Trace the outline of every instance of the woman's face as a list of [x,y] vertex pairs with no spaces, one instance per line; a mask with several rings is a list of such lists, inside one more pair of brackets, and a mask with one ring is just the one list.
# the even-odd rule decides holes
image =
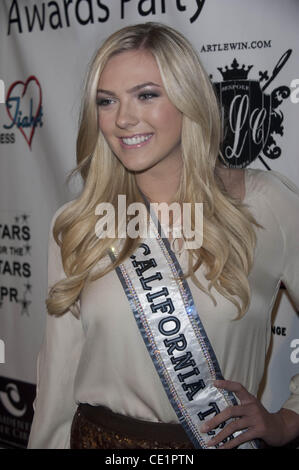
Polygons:
[[164,89],[160,73],[154,57],[148,51],[127,51],[111,58],[107,63],[101,75],[98,86],[98,118],[99,126],[111,149],[128,170],[139,172],[148,170],[152,168],[165,171],[181,160],[181,141],[182,115],[170,101]]

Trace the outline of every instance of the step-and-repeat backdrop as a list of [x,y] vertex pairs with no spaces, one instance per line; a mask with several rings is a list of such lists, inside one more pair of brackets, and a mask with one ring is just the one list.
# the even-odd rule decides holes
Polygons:
[[[75,181],[67,187],[65,180],[68,173],[75,165],[75,144],[82,85],[90,58],[103,39],[121,27],[138,22],[159,21],[174,27],[190,39],[199,52],[203,63],[222,96],[222,102],[240,116],[231,136],[231,164],[235,166],[278,170],[299,186],[298,124],[299,120],[299,2],[295,0],[96,0],[58,0],[49,2],[37,0],[0,0],[0,278],[0,447],[26,447],[33,414],[32,404],[35,394],[37,355],[41,345],[46,317],[45,299],[47,287],[47,253],[49,222],[58,207],[78,194],[81,182]],[[288,396],[289,379],[299,371],[299,319],[286,292],[281,288],[273,313],[272,342],[269,354],[269,365],[260,391],[263,403],[271,411],[277,411]],[[257,146],[254,133],[263,124],[268,137]],[[231,89],[239,91],[231,95]]]

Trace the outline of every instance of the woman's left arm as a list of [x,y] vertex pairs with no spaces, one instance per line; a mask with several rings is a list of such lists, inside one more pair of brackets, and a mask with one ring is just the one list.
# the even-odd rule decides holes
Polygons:
[[[210,446],[215,446],[236,431],[245,430],[235,438],[226,442],[220,448],[227,449],[232,448],[253,439],[260,438],[270,446],[282,446],[299,437],[299,373],[291,379],[290,386],[291,395],[279,411],[272,413],[268,412],[258,399],[247,391],[240,383],[226,380],[222,381],[216,381],[215,386],[234,392],[240,401],[240,405],[228,407],[208,422],[201,428],[203,432],[207,432],[215,428],[230,418],[237,418],[225,426],[210,442]],[[284,253],[281,279],[284,283],[299,312],[299,188],[290,180],[279,172],[271,171],[264,174],[265,179],[264,183],[268,190],[268,196],[277,218],[284,241]]]
[[[229,391],[234,392],[240,402],[239,405],[228,407],[201,427],[201,432],[209,432],[218,427],[221,423],[225,422],[231,418],[237,418],[229,423],[214,437],[209,441],[208,445],[213,447],[219,444],[233,433],[237,431],[244,431],[232,440],[228,440],[225,444],[221,445],[221,449],[229,449],[234,448],[245,442],[258,438],[262,439],[267,445],[275,447],[282,446],[292,441],[299,436],[299,415],[294,411],[284,408],[275,413],[269,413],[255,396],[249,393],[240,383],[226,380],[218,380],[214,382],[216,387]],[[299,382],[299,375],[297,377]]]

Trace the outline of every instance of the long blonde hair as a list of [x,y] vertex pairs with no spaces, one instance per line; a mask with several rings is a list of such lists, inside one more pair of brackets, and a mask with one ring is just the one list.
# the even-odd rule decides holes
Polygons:
[[[238,319],[245,314],[250,302],[250,291],[248,275],[252,267],[256,240],[254,225],[258,225],[249,211],[243,203],[229,195],[216,171],[222,134],[219,105],[211,83],[195,51],[187,39],[171,27],[158,23],[151,22],[126,27],[114,33],[107,39],[96,53],[89,68],[80,116],[80,123],[77,141],[77,166],[71,174],[80,173],[84,183],[82,193],[57,216],[53,229],[54,240],[60,246],[62,263],[66,278],[57,282],[51,287],[46,303],[49,314],[59,316],[70,310],[77,316],[76,308],[82,290],[87,284],[103,276],[120,264],[136,249],[141,240],[127,237],[114,263],[110,262],[102,269],[95,269],[118,238],[97,238],[95,231],[96,220],[95,209],[99,203],[108,201],[113,204],[117,213],[117,194],[125,194],[127,205],[136,202],[144,202],[136,183],[134,173],[127,170],[112,152],[98,126],[96,96],[98,81],[107,61],[113,56],[129,50],[144,50],[152,53],[159,68],[165,90],[170,100],[183,115],[181,143],[183,167],[180,184],[174,201],[193,203],[204,200],[203,241],[201,248],[189,250],[189,270],[185,277],[190,276],[196,285],[216,302],[211,292],[212,287],[238,307]],[[209,282],[207,289],[198,280],[194,272],[203,264],[206,269],[206,278]]]

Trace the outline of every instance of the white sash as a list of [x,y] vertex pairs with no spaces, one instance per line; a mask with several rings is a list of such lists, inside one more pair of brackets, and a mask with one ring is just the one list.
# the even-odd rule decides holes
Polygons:
[[[133,255],[119,266],[116,271],[129,301],[141,334],[167,394],[181,424],[195,448],[207,448],[206,443],[224,427],[230,420],[208,433],[201,433],[199,429],[202,424],[229,406],[236,405],[237,401],[233,393],[215,387],[212,382],[217,379],[223,379],[217,359],[198,315],[187,281],[182,278],[178,281],[172,278],[182,276],[182,270],[174,254],[155,214],[151,213],[150,221],[152,233],[156,236],[144,240]],[[259,442],[255,440],[242,444],[239,448],[250,449],[259,448]],[[227,439],[232,439],[244,431],[237,431]],[[115,259],[114,253],[110,251],[111,260]]]

